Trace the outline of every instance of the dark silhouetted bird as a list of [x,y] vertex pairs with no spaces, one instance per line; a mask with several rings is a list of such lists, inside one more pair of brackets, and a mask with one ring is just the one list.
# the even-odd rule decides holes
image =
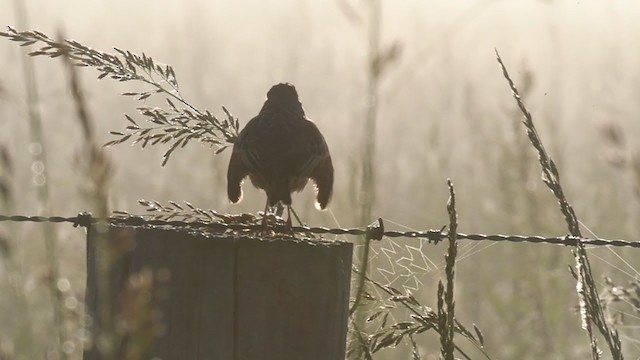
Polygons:
[[267,196],[265,216],[269,207],[274,207],[280,203],[287,207],[289,215],[287,222],[291,226],[291,193],[303,190],[309,179],[316,185],[316,208],[325,209],[331,198],[333,185],[333,166],[329,150],[323,136],[315,124],[306,117],[294,85],[283,83],[273,86],[267,93],[267,98],[258,115],[249,121],[240,133],[234,144],[227,175],[228,189],[228,197],[234,204],[242,199],[241,185],[244,178],[248,176],[254,186],[265,191]]

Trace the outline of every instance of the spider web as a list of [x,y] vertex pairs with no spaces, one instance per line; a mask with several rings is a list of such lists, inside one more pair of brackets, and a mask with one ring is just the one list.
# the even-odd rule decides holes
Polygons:
[[[424,278],[426,274],[435,270],[439,267],[425,255],[425,248],[431,246],[426,239],[408,239],[384,238],[380,241],[371,242],[369,251],[370,277],[384,285],[414,293],[418,291],[424,284]],[[364,245],[357,245],[355,250],[354,259],[354,264],[362,264],[362,258]]]
[[[427,239],[417,238],[393,238],[385,237],[379,241],[371,241],[369,245],[369,270],[366,275],[372,280],[383,286],[395,289],[405,294],[420,294],[425,286],[425,281],[430,281],[431,276],[438,273],[439,267],[427,255],[429,246],[433,250],[433,246]],[[373,298],[368,298],[363,308],[367,321],[362,330],[364,335],[370,338],[372,334],[389,329],[389,325],[404,321],[409,321],[411,312],[405,307],[398,303],[391,300],[391,295],[383,290],[367,281],[365,285],[365,291]],[[364,244],[355,245],[353,262],[356,268],[362,264]],[[358,275],[353,275],[352,280],[352,289],[354,296],[358,286]],[[421,299],[426,305],[431,304],[431,299]],[[405,338],[401,344],[405,346],[411,346]],[[375,315],[381,312],[385,315]]]
[[[366,339],[370,350],[376,352],[380,344],[391,338],[397,339],[398,331],[410,323],[415,323],[413,317],[418,313],[430,318],[437,301],[433,291],[444,267],[444,249],[437,250],[436,246],[424,238],[395,238],[385,237],[380,241],[371,241],[369,245],[369,270],[366,276],[372,281],[365,281],[365,295],[360,304],[366,322],[358,325],[362,339]],[[458,243],[459,256],[457,262],[481,252],[494,243],[483,246],[478,242]],[[413,352],[413,357],[418,356],[416,339],[403,335],[396,344]],[[364,244],[358,244],[354,251],[354,264],[357,268],[362,262]],[[359,275],[352,276],[352,288],[354,297],[357,290]],[[385,222],[413,231],[401,224],[385,219]],[[400,300],[407,298],[412,299],[408,303]],[[438,259],[434,262],[431,258]],[[355,346],[359,344],[349,343]]]

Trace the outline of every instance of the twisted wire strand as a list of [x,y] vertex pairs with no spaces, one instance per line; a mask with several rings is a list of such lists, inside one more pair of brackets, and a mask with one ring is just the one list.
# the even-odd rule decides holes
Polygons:
[[[249,224],[213,222],[149,219],[133,216],[127,218],[111,217],[105,219],[95,218],[87,213],[81,213],[73,217],[49,216],[27,216],[19,215],[9,216],[0,214],[0,221],[25,222],[40,223],[44,222],[61,223],[71,223],[75,227],[88,227],[92,224],[101,223],[107,223],[117,225],[144,226],[161,226],[207,228],[221,230],[262,230],[263,226],[259,224]],[[640,248],[640,242],[620,239],[598,239],[570,236],[552,237],[517,235],[489,234],[474,234],[458,233],[457,238],[478,241],[498,241],[542,243],[570,246],[575,246],[578,241],[587,246],[606,246]],[[394,238],[402,237],[411,238],[426,238],[430,242],[437,243],[441,240],[447,238],[448,234],[444,229],[440,230],[410,231],[403,232],[397,231],[384,231],[381,220],[365,228],[338,228],[295,226],[289,230],[298,233],[326,234],[337,235],[369,235],[374,229],[380,233],[374,239],[379,239],[383,236]]]

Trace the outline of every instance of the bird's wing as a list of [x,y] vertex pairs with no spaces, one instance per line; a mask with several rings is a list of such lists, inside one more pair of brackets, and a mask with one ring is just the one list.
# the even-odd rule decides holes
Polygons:
[[328,147],[324,138],[315,124],[311,121],[305,120],[302,124],[301,133],[296,139],[295,149],[299,156],[299,159],[304,160],[299,163],[297,171],[301,176],[308,177],[312,174],[319,163],[328,157],[330,158],[330,155]]
[[303,147],[307,153],[306,160],[302,166],[300,172],[305,177],[309,177],[313,182],[317,191],[316,204],[318,208],[323,209],[326,207],[331,198],[333,185],[333,177],[334,173],[331,156],[328,147],[324,138],[315,124],[310,121],[305,121],[307,136],[303,137],[308,140]]
[[232,158],[235,153],[236,157],[236,161],[241,161],[246,168],[247,174],[260,170],[263,166],[260,157],[259,145],[261,140],[260,137],[263,132],[260,128],[265,126],[265,120],[262,114],[251,119],[239,134],[238,138],[234,144]]
[[247,123],[234,143],[233,149],[229,163],[227,174],[228,196],[231,201],[235,203],[241,200],[242,194],[241,186],[243,179],[251,173],[255,172],[260,165],[260,161],[254,148],[257,133],[254,128],[260,125],[260,119],[257,115]]
[[231,202],[236,203],[240,201],[242,197],[242,193],[241,186],[243,180],[248,174],[247,168],[242,160],[239,152],[234,151],[231,156],[228,168],[227,175],[227,187],[228,197]]

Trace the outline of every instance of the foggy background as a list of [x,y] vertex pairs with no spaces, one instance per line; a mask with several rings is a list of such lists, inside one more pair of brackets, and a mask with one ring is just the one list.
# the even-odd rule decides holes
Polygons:
[[[398,56],[381,74],[374,169],[377,175],[375,214],[396,229],[439,229],[446,223],[447,177],[456,187],[460,232],[501,233],[558,236],[568,233],[554,197],[542,183],[534,149],[528,144],[519,113],[495,59],[496,48],[521,91],[537,127],[546,146],[558,166],[563,187],[590,237],[637,239],[639,225],[638,154],[640,75],[640,4],[633,1],[598,2],[576,1],[466,1],[382,0],[381,47],[395,46]],[[26,1],[28,28],[19,27],[14,1],[0,0],[0,25],[44,32],[53,37],[59,32],[90,47],[111,53],[114,47],[148,55],[174,67],[183,97],[196,107],[223,118],[222,105],[240,119],[241,126],[258,113],[268,89],[277,82],[294,83],[307,114],[323,132],[335,163],[336,179],[330,211],[318,212],[313,206],[312,186],[294,197],[295,210],[311,225],[335,227],[362,226],[357,210],[365,194],[359,192],[362,151],[367,100],[367,14],[365,1],[259,0],[191,1],[76,1]],[[574,264],[569,248],[547,245],[462,242],[457,272],[456,315],[465,324],[476,323],[484,332],[488,354],[503,359],[582,359],[589,355],[588,341],[573,307],[577,304],[574,281],[566,267]],[[245,183],[243,202],[233,206],[226,198],[226,171],[230,150],[214,157],[214,150],[193,142],[161,168],[163,147],[115,146],[106,149],[115,166],[110,192],[110,209],[143,213],[137,199],[185,201],[224,213],[256,212],[264,207],[265,195]],[[35,61],[54,215],[71,216],[90,209],[79,190],[83,184],[74,161],[83,143],[61,60],[40,58]],[[18,214],[41,214],[32,178],[22,65],[25,55],[18,45],[3,38],[0,42],[0,144],[8,149],[15,165],[11,176]],[[118,95],[137,87],[108,80],[97,81],[95,69],[79,69],[100,144],[115,138],[107,132],[124,130],[124,113],[135,116],[138,102]],[[34,318],[48,319],[47,302],[42,299],[42,228],[33,224],[16,226],[19,258]],[[83,299],[85,250],[83,231],[59,224],[61,271],[78,299]],[[590,249],[596,277],[608,276],[621,285],[638,278],[638,254],[635,250]],[[625,352],[630,359],[640,356],[637,312],[622,304],[626,322],[620,326]],[[12,297],[0,296],[0,332],[0,350],[12,354]],[[424,305],[435,307],[435,291],[440,269],[425,271],[420,296]],[[427,245],[419,247],[434,264],[442,264],[444,247]],[[424,335],[422,353],[436,356],[440,350],[432,335]],[[401,349],[378,352],[376,359],[408,359],[410,354]],[[47,327],[37,327],[38,347],[47,350]],[[8,287],[9,278],[0,261],[0,286]],[[617,142],[606,136],[613,129],[623,136]],[[386,265],[374,262],[373,271]]]

